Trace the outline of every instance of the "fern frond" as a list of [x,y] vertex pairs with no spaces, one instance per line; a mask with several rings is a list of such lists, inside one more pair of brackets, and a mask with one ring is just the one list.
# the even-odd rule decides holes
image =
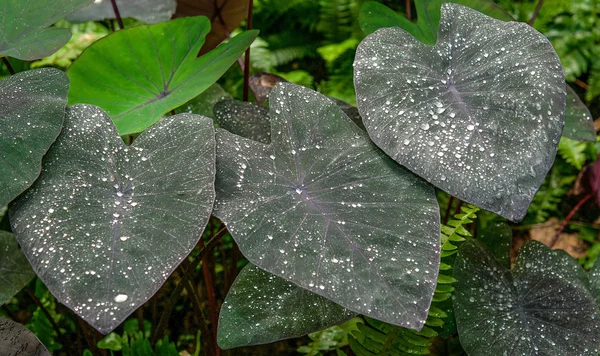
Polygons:
[[566,160],[570,164],[579,170],[581,170],[585,163],[587,157],[585,153],[586,147],[586,142],[580,142],[566,138],[567,137],[561,137],[558,147],[558,151],[562,158]]
[[442,259],[436,287],[425,325],[421,331],[417,331],[389,324],[366,317],[364,324],[358,324],[358,329],[348,336],[349,345],[357,356],[394,355],[425,355],[430,354],[431,339],[439,335],[435,329],[444,325],[444,319],[448,316],[446,312],[436,304],[450,298],[454,292],[454,288],[451,284],[457,281],[448,273],[452,268],[450,264],[444,262],[444,258],[450,256],[456,252],[458,244],[472,235],[463,227],[473,221],[479,208],[471,205],[461,206],[461,213],[455,215],[446,225],[442,225],[441,230]]

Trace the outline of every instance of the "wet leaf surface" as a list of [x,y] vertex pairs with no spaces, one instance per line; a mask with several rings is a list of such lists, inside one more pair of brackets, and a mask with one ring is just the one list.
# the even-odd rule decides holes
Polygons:
[[232,98],[230,94],[225,91],[219,84],[215,83],[208,88],[203,92],[183,105],[175,109],[175,113],[187,113],[201,115],[215,119],[214,106],[218,102]]
[[221,128],[246,138],[266,144],[270,143],[270,136],[269,109],[252,103],[233,100],[226,100],[218,103],[214,106],[215,120]]
[[196,115],[182,114],[165,118],[138,137],[132,146],[124,146],[110,118],[99,108],[88,105],[77,105],[68,108],[63,131],[44,159],[42,174],[33,186],[9,207],[12,228],[27,257],[37,274],[56,298],[101,332],[108,333],[156,292],[173,270],[197,243],[211,213],[214,196],[215,152],[212,120]]
[[69,86],[68,78],[64,73],[58,70],[45,68],[32,70],[20,73],[0,81],[0,172],[0,206],[4,206],[30,186],[38,176],[41,170],[41,161],[43,156],[57,137],[61,131]]
[[[124,135],[142,131],[160,119],[161,115],[187,102],[212,85],[231,65],[252,42],[257,35],[257,31],[247,31],[240,34],[224,45],[207,54],[197,58],[196,56],[210,28],[208,19],[201,17],[179,19],[147,26],[139,26],[119,31],[105,37],[88,47],[70,67],[67,73],[71,81],[71,89],[69,93],[69,104],[80,103],[88,103],[100,106],[111,115],[120,134]],[[128,53],[125,58],[121,53]]]
[[511,257],[512,231],[511,226],[504,222],[492,222],[478,234],[477,239],[482,242],[499,262],[503,266],[506,268],[511,268]]
[[[116,0],[120,16],[123,18],[131,17],[147,23],[156,23],[169,20],[174,13],[177,6],[177,0]],[[81,22],[96,21],[107,19],[115,19],[116,17],[110,0],[104,0],[99,2],[94,1],[93,3],[78,10],[66,17],[66,21],[77,23]]]
[[71,33],[68,29],[48,27],[62,19],[68,14],[83,6],[92,2],[94,0],[0,0],[0,35],[0,57],[8,56],[24,60],[35,60],[51,55],[70,40]]
[[594,126],[594,120],[588,108],[581,100],[575,91],[567,84],[567,100],[565,120],[565,124],[562,135],[568,138],[579,141],[596,142],[596,132]]
[[0,231],[0,305],[5,303],[22,289],[35,275],[29,263],[21,251],[13,234],[6,231]]
[[11,320],[3,318],[0,318],[0,348],[3,356],[52,356],[46,348],[36,337],[35,335],[24,326]]
[[462,346],[469,355],[593,355],[597,354],[600,343],[600,329],[597,322],[599,315],[595,300],[580,279],[579,271],[572,267],[577,265],[566,253],[553,252],[541,243],[530,241],[523,246],[512,272],[500,264],[480,242],[472,240],[462,245],[454,266],[454,275],[457,280],[454,304],[456,318]]
[[359,45],[355,62],[355,80],[358,108],[371,139],[393,159],[452,195],[514,221],[520,221],[553,162],[564,123],[565,99],[565,84],[561,65],[550,43],[540,34],[525,24],[495,20],[460,5],[443,4],[438,43],[434,46],[423,45],[403,30],[396,28],[381,29],[369,36]]
[[224,349],[268,343],[290,338],[298,337],[339,324],[355,316],[356,314],[322,297],[250,264],[241,271],[231,288],[221,308],[218,331],[218,344]]
[[223,221],[245,256],[253,263],[263,269],[333,301],[353,311],[399,325],[420,329],[424,323],[436,283],[439,261],[439,210],[432,188],[417,177],[393,162],[371,143],[366,134],[350,121],[334,103],[319,93],[290,83],[281,83],[270,95],[271,145],[266,145],[237,136],[221,129],[217,130],[217,198],[213,214]]

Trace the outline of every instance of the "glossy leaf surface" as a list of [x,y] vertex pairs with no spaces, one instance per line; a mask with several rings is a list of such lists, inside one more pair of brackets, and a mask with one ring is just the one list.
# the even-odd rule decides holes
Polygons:
[[6,231],[0,231],[0,305],[5,303],[22,289],[35,275],[29,263],[21,251],[13,234]]
[[8,56],[24,60],[35,60],[51,55],[70,40],[71,34],[69,30],[61,28],[48,27],[77,9],[93,1],[94,0],[0,0],[0,47],[0,57]]
[[0,348],[3,356],[52,356],[46,348],[36,337],[35,335],[24,326],[11,320],[3,318],[0,318]]
[[226,100],[218,103],[214,106],[215,120],[221,128],[246,138],[269,145],[271,140],[270,137],[271,133],[269,119],[269,109],[252,103],[233,100]]
[[561,65],[550,43],[539,33],[526,24],[495,20],[463,6],[444,3],[438,39],[436,46],[425,46],[400,28],[384,28],[367,37],[358,47],[355,63],[355,80],[358,108],[371,139],[393,159],[452,195],[514,221],[520,221],[553,162],[564,123],[565,101],[565,84]]
[[[131,17],[147,23],[156,23],[169,20],[175,11],[177,4],[177,0],[116,0],[116,2],[121,18]],[[80,22],[97,21],[107,19],[116,19],[115,13],[110,0],[102,0],[100,1],[95,1],[91,4],[82,8],[66,17],[67,21],[76,23]]]
[[454,266],[454,275],[457,280],[454,304],[456,320],[462,346],[469,355],[588,355],[597,354],[600,343],[599,312],[594,299],[579,278],[579,273],[572,267],[577,264],[565,253],[553,252],[541,243],[533,241],[528,242],[522,247],[512,272],[500,264],[479,241],[470,241],[462,245]]
[[562,135],[568,138],[579,141],[596,142],[596,132],[594,126],[594,120],[588,108],[581,100],[575,91],[567,84],[567,99],[565,123]]
[[343,322],[356,314],[322,297],[250,264],[241,271],[231,288],[221,308],[218,326],[218,344],[224,349],[268,343],[289,338],[299,337]]
[[372,144],[366,135],[331,101],[319,93],[290,83],[280,83],[270,94],[271,145],[266,145],[234,135],[224,130],[217,130],[217,198],[213,214],[224,222],[246,258],[261,268],[331,300],[351,310],[403,326],[420,329],[425,321],[436,282],[439,262],[439,211],[432,188],[413,174],[394,163]]
[[0,173],[0,206],[4,206],[30,186],[38,176],[41,170],[41,161],[43,156],[57,137],[61,131],[69,86],[68,78],[64,73],[58,70],[45,68],[32,70],[17,74],[0,81]]
[[510,268],[511,264],[511,258],[512,232],[511,226],[504,222],[492,222],[481,231],[476,238],[483,243],[492,254],[500,263],[500,264],[506,268]]
[[210,28],[208,19],[201,17],[179,19],[147,26],[140,26],[116,32],[99,40],[85,50],[82,54],[69,68],[67,73],[71,81],[71,89],[69,93],[69,103],[87,103],[100,106],[112,117],[120,134],[123,135],[142,131],[158,120],[163,114],[195,97],[216,81],[252,42],[257,35],[257,31],[248,31],[240,34],[224,45],[207,54],[197,58],[197,54]]
[[99,108],[87,104],[69,107],[62,133],[45,157],[42,175],[31,188],[11,205],[9,210],[13,231],[35,271],[55,297],[100,331],[107,334],[156,292],[177,265],[187,256],[199,239],[212,210],[214,196],[215,152],[212,120],[200,116],[185,114],[167,117],[139,136],[131,147],[125,146],[118,135],[110,118]]

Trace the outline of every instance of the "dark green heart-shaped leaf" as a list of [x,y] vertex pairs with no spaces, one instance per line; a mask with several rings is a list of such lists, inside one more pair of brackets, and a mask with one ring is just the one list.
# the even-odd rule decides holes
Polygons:
[[511,256],[510,252],[512,243],[512,229],[506,222],[492,222],[482,230],[477,237],[479,241],[483,243],[492,254],[500,263],[500,264],[506,268],[510,268],[511,264]]
[[241,271],[231,288],[221,308],[218,326],[218,343],[221,348],[225,349],[273,342],[284,339],[298,337],[341,323],[357,314],[322,297],[274,275],[264,271],[253,265],[248,265]]
[[0,172],[0,206],[4,206],[31,185],[40,173],[42,158],[61,131],[69,86],[68,78],[64,73],[58,70],[45,68],[22,72],[0,81]]
[[217,130],[217,196],[214,214],[223,221],[247,258],[261,268],[331,300],[345,308],[399,325],[420,329],[425,321],[436,283],[439,261],[439,212],[432,188],[413,174],[394,163],[372,144],[364,132],[351,122],[335,104],[319,93],[290,83],[281,83],[270,94],[271,145],[266,145],[237,136],[221,129]]
[[175,109],[175,113],[184,113],[197,114],[212,118],[215,117],[213,109],[215,104],[223,100],[232,99],[231,95],[224,90],[219,84],[215,83],[200,94],[183,105]]
[[183,104],[198,95],[217,80],[252,42],[257,35],[257,31],[247,31],[233,38],[229,42],[198,58],[196,56],[210,28],[209,20],[204,17],[178,19],[153,25],[140,26],[116,32],[96,42],[85,50],[82,54],[70,67],[67,73],[71,81],[71,89],[69,93],[69,103],[88,103],[100,106],[112,117],[120,134],[123,135],[142,131],[160,119],[161,115]]
[[165,118],[138,137],[132,146],[126,147],[119,137],[110,118],[99,108],[87,105],[79,105],[68,108],[63,131],[44,159],[42,174],[33,186],[10,206],[9,211],[13,230],[27,257],[36,272],[54,296],[103,333],[109,332],[156,292],[172,271],[196,244],[211,213],[214,195],[215,152],[212,120],[201,116],[182,114]]
[[550,43],[539,33],[526,24],[495,20],[463,6],[444,3],[438,41],[435,46],[423,45],[403,30],[396,28],[384,28],[367,37],[358,47],[355,63],[355,80],[358,108],[371,139],[395,160],[440,188],[463,200],[494,212],[514,221],[521,220],[553,162],[564,122],[565,100],[565,85],[561,64]]
[[226,100],[218,103],[214,106],[215,120],[221,127],[233,133],[252,140],[266,144],[270,143],[270,136],[269,109],[252,103],[232,100]]
[[21,251],[13,234],[6,231],[0,231],[0,305],[4,304],[24,287],[35,275],[29,263]]
[[51,55],[70,40],[71,34],[69,30],[62,28],[48,27],[68,14],[83,6],[92,2],[94,0],[0,0],[0,46],[0,57],[8,56],[24,60],[35,60]]
[[0,348],[3,356],[51,356],[50,352],[47,349],[37,338],[32,332],[22,325],[11,320],[3,318],[0,318]]
[[579,141],[596,142],[596,133],[592,116],[588,108],[581,100],[575,91],[567,84],[567,99],[565,121],[564,129],[562,135],[568,138]]
[[442,3],[455,3],[469,7],[491,17],[505,21],[513,21],[512,16],[506,12],[500,7],[491,1],[487,0],[415,0],[415,4],[417,15],[417,22],[415,23],[408,20],[404,15],[396,13],[388,7],[380,3],[372,1],[367,2],[361,7],[359,15],[359,21],[361,28],[365,34],[370,34],[381,28],[392,27],[399,27],[405,30],[422,43],[433,45],[437,37],[440,20],[441,9]]
[[598,306],[600,307],[600,263],[598,259],[597,259],[593,266],[588,274],[589,284],[589,289],[592,295],[595,299]]
[[[176,0],[116,0],[120,16],[123,18],[129,17],[134,18],[147,23],[156,23],[164,21],[168,21],[175,12],[177,5]],[[78,10],[66,17],[66,21],[77,23],[81,22],[96,21],[107,19],[112,19],[116,18],[115,13],[110,0],[95,2]]]
[[523,245],[512,272],[500,264],[479,241],[470,241],[462,245],[454,266],[454,275],[457,280],[454,303],[455,313],[461,344],[470,356],[485,355],[597,355],[600,344],[599,312],[594,299],[579,278],[578,272],[574,270],[567,254],[555,253],[539,242],[531,241]]

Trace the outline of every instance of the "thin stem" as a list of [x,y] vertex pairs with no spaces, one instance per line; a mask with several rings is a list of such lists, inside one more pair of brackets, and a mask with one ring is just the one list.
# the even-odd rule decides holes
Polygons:
[[[165,308],[162,313],[158,324],[154,331],[153,335],[151,339],[153,345],[162,335],[160,334],[166,330],[170,315],[175,306],[177,301],[179,298],[184,287],[184,283],[180,282],[173,290]],[[208,241],[206,245],[199,253],[186,269],[184,273],[184,277],[189,279],[195,272],[195,270],[206,254],[209,253],[216,244],[227,232],[226,228],[222,228]]]
[[405,2],[406,14],[407,19],[410,21],[412,20],[411,11],[411,4],[410,0],[406,0]]
[[[214,336],[212,338],[213,342],[208,343],[207,351],[206,349],[204,354],[213,355],[220,355],[220,349],[216,343],[216,329],[210,330],[208,327],[206,320],[207,320],[198,295],[195,290],[191,281],[186,278],[186,272],[182,266],[180,266],[179,273],[181,278],[181,282],[186,290],[190,301],[192,303],[193,307],[198,312],[194,314],[195,318],[200,325],[201,333],[207,337],[210,335]],[[215,352],[212,351],[216,348]]]
[[543,4],[544,0],[539,0],[533,14],[528,23],[531,26],[533,26],[533,24],[539,13]]
[[[245,57],[244,61],[245,65],[244,70],[244,75],[243,96],[243,101],[248,101],[249,93],[249,84],[250,62],[250,45],[245,52]],[[249,3],[247,19],[247,30],[252,30],[252,20],[253,0],[249,0]]]
[[564,230],[571,219],[576,212],[591,198],[592,198],[593,194],[589,192],[589,194],[582,198],[573,208],[569,213],[563,222],[554,236],[550,244],[549,245],[550,248],[553,248],[563,230]]
[[177,115],[176,114],[174,109],[172,110],[171,111],[171,116]]
[[13,75],[15,74],[15,72],[9,61],[8,61],[6,57],[2,57],[2,61],[7,68],[10,74]]
[[97,346],[97,342],[96,331],[91,329],[87,323],[82,319],[80,317],[76,316],[79,325],[82,330],[88,346],[93,355],[98,355],[107,356],[107,353],[105,349],[99,349]]
[[111,0],[112,7],[115,14],[115,16],[119,25],[120,30],[124,29],[124,25],[119,11],[118,7],[116,3],[116,0]]
[[453,214],[452,217],[460,213],[461,213],[461,209],[463,202],[462,200],[458,200],[458,202],[457,206],[456,206]]
[[450,198],[443,218],[443,223],[444,225],[447,224],[448,220],[449,220],[450,216],[451,209],[454,201],[454,196],[450,196]]
[[[218,322],[218,310],[216,300],[216,295],[214,285],[214,280],[210,268],[208,261],[208,257],[211,256],[207,254],[204,258],[202,262],[202,269],[206,291],[208,301],[209,305],[210,315],[210,319],[213,331],[214,345],[218,345],[217,344],[216,333]],[[216,346],[216,356],[220,356],[220,348]],[[200,243],[200,247],[204,249],[204,243],[201,239]]]

